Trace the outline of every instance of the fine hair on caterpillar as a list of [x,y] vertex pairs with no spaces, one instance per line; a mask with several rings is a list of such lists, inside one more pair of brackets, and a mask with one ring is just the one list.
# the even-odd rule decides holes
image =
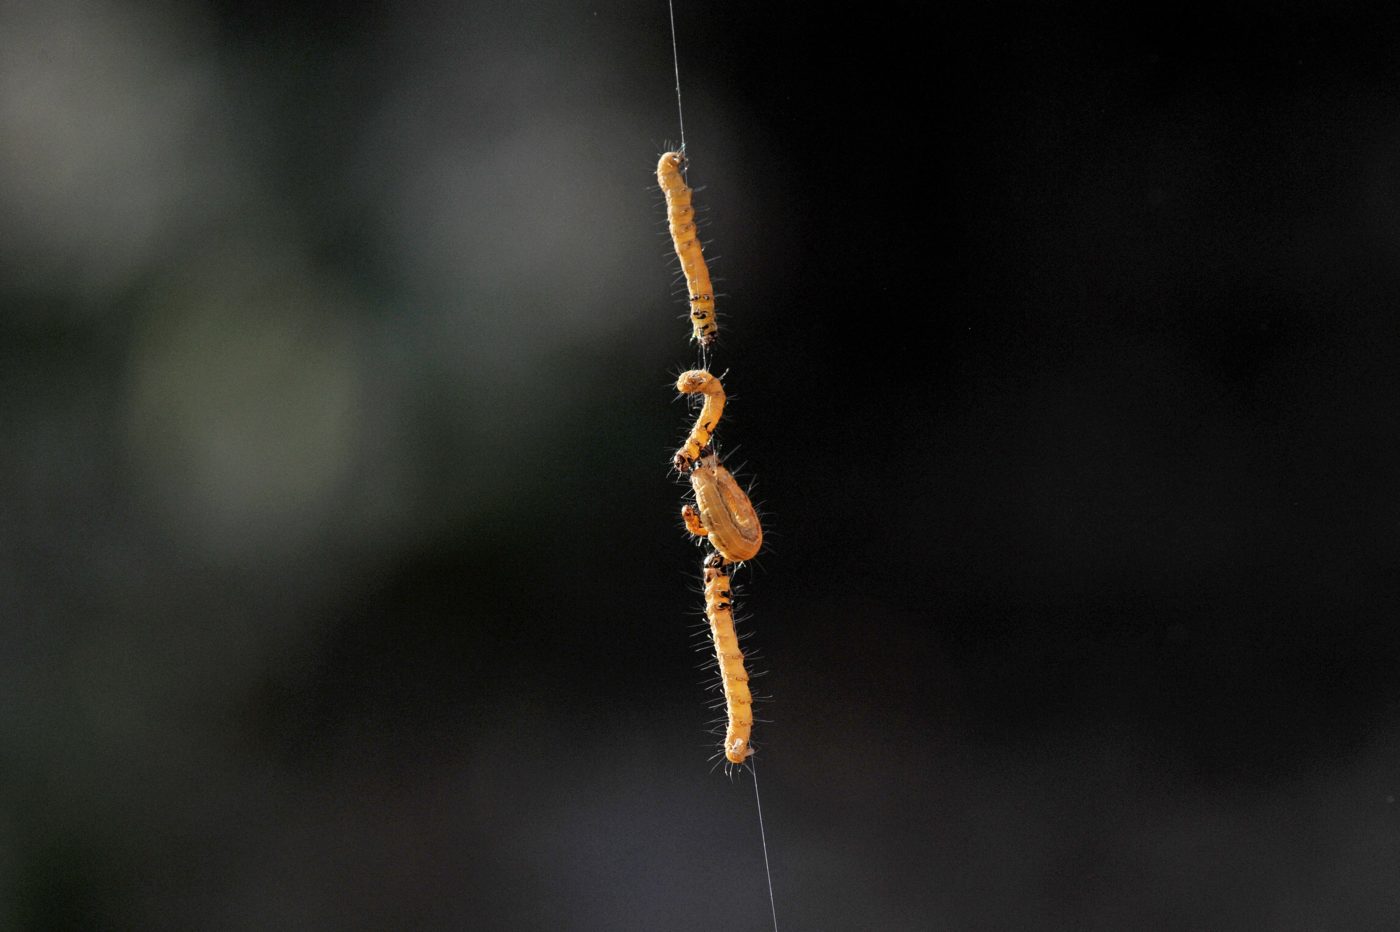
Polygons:
[[686,159],[681,151],[667,151],[660,156],[657,166],[657,180],[665,197],[669,232],[687,285],[693,339],[703,348],[709,347],[716,339],[718,328],[715,316],[714,290],[696,227],[693,194],[682,173]]

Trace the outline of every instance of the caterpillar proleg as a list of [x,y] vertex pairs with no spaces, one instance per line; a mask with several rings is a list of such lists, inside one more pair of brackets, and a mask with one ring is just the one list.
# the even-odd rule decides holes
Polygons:
[[711,554],[705,559],[703,566],[706,612],[723,689],[727,720],[723,746],[724,755],[730,763],[741,764],[754,753],[750,743],[753,720],[751,692],[748,685],[749,677],[744,666],[744,656],[739,646],[734,624],[729,575],[720,554]]
[[673,464],[677,470],[684,472],[699,458],[704,447],[708,445],[725,406],[726,397],[720,380],[705,370],[688,370],[679,376],[676,383],[677,390],[684,394],[704,394],[704,405],[686,441],[673,457]]
[[657,178],[666,200],[670,234],[687,283],[693,338],[704,348],[714,343],[717,333],[713,287],[696,230],[691,190],[681,173],[685,158],[679,151],[662,153],[657,166]]
[[708,537],[725,563],[736,563],[752,558],[761,550],[763,536],[760,520],[747,495],[727,469],[719,461],[717,455],[712,452],[698,459],[690,471],[690,479],[696,498],[696,506],[684,505],[682,515],[688,529],[695,536]]

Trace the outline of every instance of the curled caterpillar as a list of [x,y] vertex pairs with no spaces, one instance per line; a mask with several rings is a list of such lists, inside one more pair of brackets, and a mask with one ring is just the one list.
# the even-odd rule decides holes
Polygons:
[[720,380],[705,370],[689,370],[679,375],[676,385],[678,391],[685,394],[704,394],[704,405],[686,441],[673,457],[673,464],[677,470],[684,472],[699,458],[704,447],[708,445],[725,406],[726,397]]
[[725,563],[736,563],[752,558],[761,550],[763,536],[760,520],[747,495],[727,469],[720,463],[716,454],[710,453],[697,460],[690,472],[690,479],[696,498],[696,506],[684,505],[682,515],[688,530],[697,537],[708,537]]
[[657,178],[666,200],[669,229],[675,250],[687,282],[693,338],[703,347],[709,347],[717,336],[713,288],[695,225],[691,191],[680,171],[685,159],[681,153],[673,151],[661,154],[657,168]]
[[753,722],[752,695],[748,685],[749,677],[744,666],[744,655],[740,649],[734,625],[730,580],[719,554],[710,554],[703,563],[703,572],[706,610],[724,695],[727,721],[723,749],[726,759],[732,763],[742,763],[754,753],[750,743]]

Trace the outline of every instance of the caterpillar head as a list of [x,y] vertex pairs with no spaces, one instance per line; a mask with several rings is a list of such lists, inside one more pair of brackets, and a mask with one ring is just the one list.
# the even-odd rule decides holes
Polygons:
[[737,738],[725,745],[724,751],[727,759],[732,763],[742,763],[756,752],[745,739]]
[[676,390],[684,394],[693,394],[698,393],[713,394],[722,390],[719,380],[706,370],[688,370],[679,376],[676,383]]
[[697,472],[701,472],[710,477],[717,475],[720,466],[718,456],[709,446],[703,450],[700,458],[695,461],[691,466],[692,471]]

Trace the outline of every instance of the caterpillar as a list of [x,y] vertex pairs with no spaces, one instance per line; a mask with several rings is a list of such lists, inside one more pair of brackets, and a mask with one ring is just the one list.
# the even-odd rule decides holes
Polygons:
[[710,452],[695,463],[690,472],[690,479],[696,498],[696,506],[685,505],[681,512],[688,531],[698,537],[708,537],[725,563],[741,562],[755,556],[761,549],[763,537],[760,520],[747,495],[727,469],[720,463],[716,454]]
[[662,153],[657,166],[657,178],[666,200],[669,229],[675,250],[687,282],[693,338],[703,347],[709,347],[717,337],[717,326],[713,288],[696,230],[692,194],[681,173],[685,158],[679,151]]
[[752,695],[748,684],[749,680],[735,630],[729,577],[720,554],[711,554],[702,562],[706,612],[721,678],[727,720],[722,752],[730,763],[741,764],[754,753],[750,743],[753,722]]
[[720,380],[705,370],[688,370],[679,376],[676,383],[677,390],[684,394],[704,394],[704,405],[684,444],[673,457],[673,465],[679,471],[685,472],[699,458],[704,447],[708,445],[725,406],[726,397]]

